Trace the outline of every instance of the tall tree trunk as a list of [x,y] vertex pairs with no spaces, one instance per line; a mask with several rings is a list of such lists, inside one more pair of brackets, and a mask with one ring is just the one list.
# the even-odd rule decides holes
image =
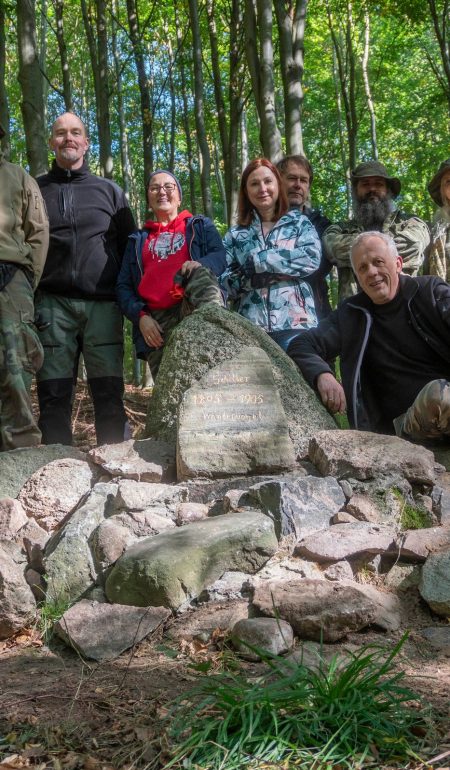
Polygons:
[[170,127],[169,150],[169,170],[174,171],[175,161],[176,120],[176,111],[175,88],[173,75],[174,65],[174,60],[172,46],[168,30],[167,30],[169,66],[169,75],[170,109]]
[[[120,55],[117,46],[117,33],[116,22],[113,21],[111,42],[114,65],[115,78],[116,82],[117,108],[119,126],[120,142],[120,150],[122,177],[122,187],[128,199],[131,192],[131,169],[126,122],[124,112],[123,85]],[[114,14],[117,19],[117,0],[113,0]]]
[[243,171],[249,162],[248,132],[247,131],[247,117],[245,108],[243,108],[241,115],[240,127],[241,137],[241,171]]
[[219,190],[222,201],[223,216],[221,221],[228,222],[228,216],[226,194],[224,182],[220,166],[220,155],[218,147],[216,143],[214,143],[213,151],[213,155],[214,169],[217,186]]
[[373,159],[378,160],[378,151],[376,125],[376,119],[374,105],[372,97],[368,72],[368,63],[370,51],[370,20],[367,8],[364,13],[364,50],[362,60],[362,70],[364,86],[367,102],[370,118],[370,131],[372,150]]
[[240,127],[240,121],[243,108],[243,90],[245,82],[245,67],[244,44],[245,37],[243,25],[243,14],[241,0],[232,0],[229,26],[230,30],[229,76],[229,112],[228,171],[225,175],[225,182],[228,217],[228,224],[231,224],[234,213],[237,209],[238,187],[241,169],[239,160],[238,143]]
[[53,4],[56,24],[56,35],[60,59],[63,85],[63,93],[65,108],[66,111],[73,111],[73,105],[71,75],[67,47],[64,30],[64,0],[53,0]]
[[144,49],[142,43],[142,35],[140,27],[136,3],[135,0],[127,0],[127,11],[129,30],[135,64],[138,77],[138,84],[140,96],[140,103],[142,126],[143,150],[144,184],[146,184],[148,178],[153,168],[153,110],[151,100],[150,89],[145,67]]
[[302,112],[303,94],[302,83],[304,67],[304,39],[306,12],[308,0],[274,0],[279,36],[281,73],[283,84],[285,119],[286,154],[303,154],[302,125]]
[[194,108],[197,138],[200,157],[200,175],[204,213],[213,219],[213,213],[210,178],[211,161],[209,148],[206,131],[204,109],[204,93],[202,69],[202,47],[198,14],[197,0],[189,0],[189,11],[193,45],[194,89]]
[[429,60],[447,99],[449,113],[450,115],[450,4],[449,0],[443,0],[442,10],[440,14],[437,8],[436,0],[427,0],[431,15],[436,38],[438,43],[442,63],[443,75],[439,73],[434,63],[430,57]]
[[253,91],[260,122],[260,139],[264,155],[274,162],[278,161],[282,156],[281,137],[276,120],[273,63],[272,24],[272,0],[256,0],[256,12],[253,0],[245,0],[245,16],[246,50]]
[[41,72],[43,75],[43,91],[44,113],[44,124],[47,125],[47,107],[49,88],[49,83],[46,76],[47,44],[48,21],[47,18],[47,0],[41,0],[40,19],[39,50],[39,65]]
[[338,30],[332,13],[329,0],[326,0],[327,16],[336,62],[340,90],[342,98],[347,133],[348,151],[348,162],[346,170],[346,174],[357,165],[357,140],[359,124],[356,107],[356,56],[353,43],[354,31],[351,0],[347,0],[346,7],[346,16],[343,36]]
[[340,88],[336,54],[336,53],[333,47],[333,78],[335,94],[337,113],[339,137],[339,145],[342,167],[345,173],[346,189],[347,217],[350,218],[352,214],[352,203],[351,188],[350,171],[348,167],[342,112],[342,102]]
[[4,0],[0,0],[0,123],[5,131],[5,135],[1,141],[1,147],[6,158],[9,158],[10,150],[10,144],[9,121],[10,119],[7,93],[5,83],[6,68],[5,17],[5,5]]
[[19,71],[18,77],[22,94],[21,108],[26,141],[27,157],[31,174],[36,176],[48,170],[48,156],[45,126],[45,115],[43,95],[43,77],[39,65],[38,54],[36,42],[36,28],[35,5],[34,0],[16,0],[16,8],[17,12]]
[[189,122],[189,111],[186,80],[186,71],[184,55],[182,28],[181,21],[179,15],[177,2],[174,0],[174,6],[175,22],[177,41],[177,58],[180,77],[182,103],[183,105],[182,120],[185,136],[189,175],[190,209],[193,214],[196,213],[196,191],[195,180],[196,176],[191,133]]
[[98,136],[100,155],[100,170],[102,175],[108,178],[112,177],[113,165],[112,161],[109,104],[109,93],[107,60],[106,0],[95,0],[96,6],[95,20],[93,20],[92,6],[87,7],[86,0],[81,0],[82,13],[89,50],[93,75],[95,93]]

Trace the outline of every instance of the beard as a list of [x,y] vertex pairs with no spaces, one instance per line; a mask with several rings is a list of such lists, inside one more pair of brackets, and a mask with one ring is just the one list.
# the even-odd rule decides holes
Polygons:
[[365,231],[374,230],[382,230],[384,222],[388,215],[394,210],[395,206],[391,196],[388,192],[387,196],[381,198],[375,194],[370,193],[362,198],[354,197],[353,203],[354,209],[354,216],[358,224],[362,226]]

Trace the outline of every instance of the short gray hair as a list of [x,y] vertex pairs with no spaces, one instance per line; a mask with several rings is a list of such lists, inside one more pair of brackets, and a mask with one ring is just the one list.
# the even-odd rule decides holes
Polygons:
[[395,242],[390,234],[378,231],[365,231],[358,234],[352,244],[350,252],[350,259],[352,267],[354,267],[353,258],[354,253],[363,241],[371,237],[377,237],[385,243],[390,254],[394,258],[398,258],[398,251]]

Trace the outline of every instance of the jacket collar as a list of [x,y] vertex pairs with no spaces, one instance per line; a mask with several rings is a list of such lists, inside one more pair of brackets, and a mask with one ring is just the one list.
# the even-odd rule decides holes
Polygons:
[[85,160],[80,168],[72,170],[61,168],[54,159],[52,165],[50,173],[52,177],[62,181],[67,181],[71,179],[79,179],[87,176],[90,172],[89,167]]

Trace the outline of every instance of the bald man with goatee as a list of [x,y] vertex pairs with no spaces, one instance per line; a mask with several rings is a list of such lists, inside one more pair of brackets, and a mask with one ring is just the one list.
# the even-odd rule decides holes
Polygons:
[[79,358],[82,353],[94,406],[97,444],[116,443],[123,441],[126,419],[123,403],[123,346],[122,317],[116,302],[115,286],[128,236],[135,228],[134,220],[123,191],[114,182],[91,174],[85,157],[90,145],[86,128],[80,117],[68,112],[58,117],[52,125],[49,145],[55,156],[51,170],[37,180],[48,211],[50,230],[50,242],[47,260],[36,299],[41,328],[40,337],[44,350],[44,363],[38,377],[38,391],[40,411],[39,425],[44,443],[72,444],[71,415]]

